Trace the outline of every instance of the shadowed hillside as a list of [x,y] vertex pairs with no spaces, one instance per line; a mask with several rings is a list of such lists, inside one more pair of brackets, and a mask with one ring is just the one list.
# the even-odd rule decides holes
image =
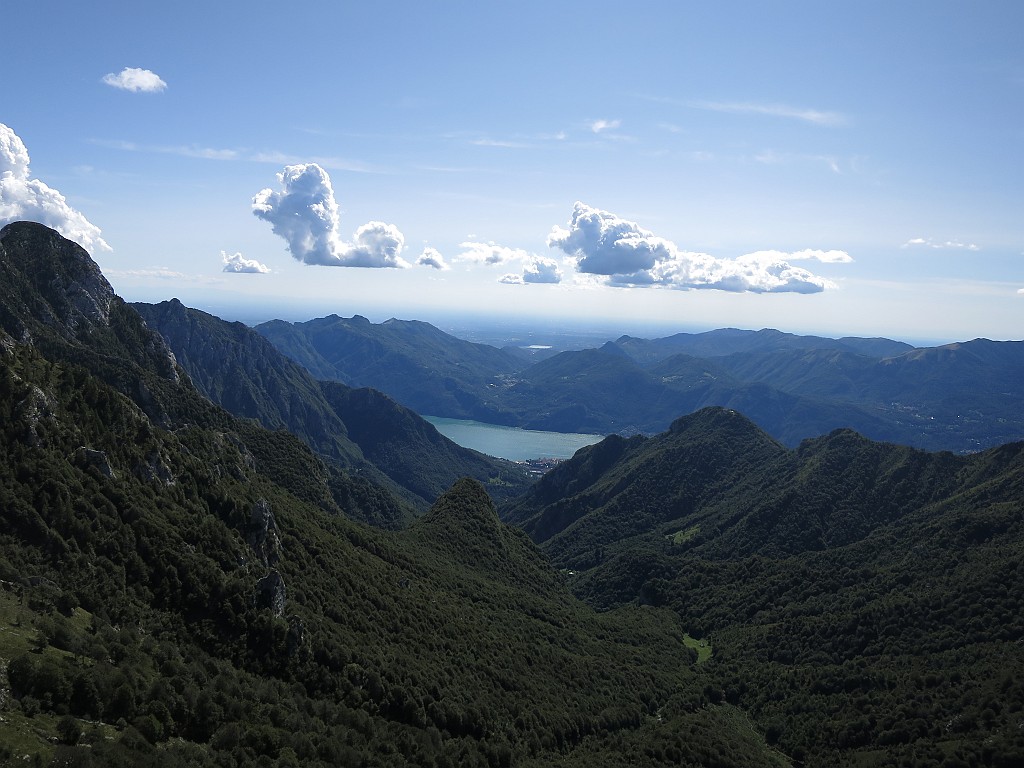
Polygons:
[[702,667],[713,698],[740,706],[763,727],[770,743],[805,765],[1015,765],[1024,758],[1024,739],[1018,726],[1024,703],[1023,561],[1024,443],[1013,443],[964,458],[872,441],[842,429],[788,451],[736,412],[710,408],[675,421],[668,433],[627,441],[614,437],[583,450],[503,509],[503,516],[525,527],[557,566],[571,570],[570,584],[577,595],[600,607],[633,604],[669,607],[714,650]]
[[530,484],[527,475],[515,465],[462,448],[441,436],[431,424],[377,391],[353,389],[336,382],[317,382],[306,370],[277,351],[265,338],[240,323],[230,323],[172,301],[155,305],[133,304],[151,327],[160,332],[198,388],[212,400],[238,416],[255,419],[269,429],[287,429],[308,444],[319,456],[361,478],[385,487],[408,502],[418,513],[424,510],[459,477],[472,476],[487,484],[497,499],[520,493]]

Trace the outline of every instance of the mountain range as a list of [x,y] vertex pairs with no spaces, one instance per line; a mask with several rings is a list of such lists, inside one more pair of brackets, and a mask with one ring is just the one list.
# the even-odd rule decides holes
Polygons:
[[[1024,762],[1024,443],[1012,442],[962,455],[873,440],[846,426],[791,444],[736,409],[714,405],[680,413],[655,434],[611,434],[531,483],[508,464],[456,448],[412,411],[355,377],[344,383],[287,359],[258,333],[180,304],[131,305],[118,298],[86,252],[40,224],[14,223],[0,234],[0,762],[90,766],[282,765],[657,766],[1015,766]],[[834,356],[853,390],[879,397],[918,364],[920,393],[965,377],[975,359],[980,392],[1016,365],[1013,344],[981,341],[918,351],[884,340],[811,340],[770,332],[716,332],[723,355],[692,356],[710,337],[619,341],[485,379],[492,348],[463,347],[432,371],[404,368],[456,393],[478,384],[507,391],[543,371],[552,385],[580,369],[607,373],[588,381],[593,392],[615,385],[617,372],[718,376],[750,365],[798,390],[843,380],[815,369]],[[817,403],[755,381],[745,396],[795,415]],[[445,343],[428,325],[395,323],[387,332]],[[398,348],[360,319],[365,347]]]
[[419,413],[552,431],[631,435],[661,433],[680,415],[715,405],[739,410],[789,447],[845,426],[869,437],[929,449],[965,453],[1024,438],[1024,342],[995,342],[982,339],[922,349],[889,339],[804,337],[773,330],[747,331],[728,329],[649,340],[625,336],[592,349],[565,351],[537,361],[509,350],[458,340],[425,323],[392,320],[376,325],[359,316],[348,319],[333,316],[303,323],[271,322],[255,327],[276,347],[318,377],[378,389]]
[[[230,414],[203,394],[160,336],[112,290],[86,252],[40,224],[16,223],[0,229],[0,512],[0,660],[0,762],[101,766],[298,765],[665,765],[679,761],[769,765],[776,762],[760,734],[741,728],[738,709],[701,709],[701,684],[675,615],[632,608],[598,614],[571,595],[560,576],[523,533],[501,522],[483,484],[469,477],[456,482],[414,522],[397,532],[369,526],[346,503],[385,509],[403,506],[386,487],[355,480],[290,433]],[[356,407],[379,396],[346,392]]]

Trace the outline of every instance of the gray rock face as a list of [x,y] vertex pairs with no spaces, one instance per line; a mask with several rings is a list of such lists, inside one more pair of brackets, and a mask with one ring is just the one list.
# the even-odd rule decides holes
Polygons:
[[289,618],[289,627],[287,635],[287,641],[286,652],[289,657],[295,656],[303,647],[305,640],[305,629],[302,620],[295,616]]
[[169,487],[176,483],[176,479],[172,471],[158,451],[154,450],[147,455],[144,462],[140,463],[136,468],[136,474],[144,480],[151,482],[157,482]]
[[30,446],[38,446],[42,441],[40,434],[40,424],[52,423],[56,422],[53,411],[50,397],[38,387],[33,386],[28,395],[15,409],[15,417],[23,421],[26,427],[25,439]]
[[275,568],[256,583],[255,604],[259,607],[269,608],[276,618],[283,618],[286,601],[286,590],[285,583],[279,572]]
[[260,499],[253,507],[250,518],[250,532],[248,538],[248,542],[253,549],[259,561],[264,567],[271,568],[280,560],[281,552],[281,544],[275,519],[269,503],[264,499]]
[[[99,268],[84,249],[45,226],[30,222],[17,222],[0,229],[0,248],[23,260],[29,253],[35,264],[23,264],[24,273],[43,302],[27,308],[30,313],[47,325],[71,336],[95,326],[109,326],[110,314],[115,294]],[[15,332],[14,337],[20,337],[24,334]]]
[[97,469],[101,474],[109,479],[116,479],[116,475],[110,464],[107,456],[105,452],[83,446],[76,449],[74,456],[75,460],[83,465]]

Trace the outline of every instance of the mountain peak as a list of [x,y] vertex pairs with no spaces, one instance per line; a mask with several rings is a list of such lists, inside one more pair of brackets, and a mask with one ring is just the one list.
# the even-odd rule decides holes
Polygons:
[[694,435],[711,430],[718,436],[732,438],[738,435],[758,435],[770,439],[764,431],[748,418],[736,410],[720,406],[709,406],[678,418],[670,426],[668,432],[675,435],[684,434]]
[[3,298],[19,317],[6,317],[0,320],[7,331],[23,339],[33,321],[40,322],[64,336],[75,336],[79,331],[95,326],[109,325],[114,291],[86,250],[43,224],[22,221],[6,225],[0,232],[0,272],[3,276]]
[[424,523],[480,530],[489,529],[497,532],[501,525],[495,506],[483,485],[472,478],[464,477],[455,482],[435,503],[422,519]]

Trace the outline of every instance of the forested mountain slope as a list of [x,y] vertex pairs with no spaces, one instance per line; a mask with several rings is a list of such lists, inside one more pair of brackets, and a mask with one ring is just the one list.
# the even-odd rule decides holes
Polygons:
[[874,442],[845,429],[786,450],[738,413],[709,408],[676,421],[668,432],[649,438],[609,438],[576,454],[503,510],[503,516],[524,526],[558,565],[571,570],[575,593],[602,608],[629,603],[672,607],[687,626],[710,643],[714,655],[702,668],[717,698],[745,708],[783,752],[806,765],[1018,765],[1024,758],[1024,737],[1019,726],[1024,703],[1024,443],[1013,443],[966,457]]
[[422,519],[398,533],[349,521],[342,513],[339,478],[296,437],[232,416],[203,397],[177,367],[161,338],[115,296],[85,252],[39,224],[13,224],[0,231],[0,550],[0,760],[17,764],[100,766],[401,765],[784,765],[734,706],[710,703],[677,619],[668,611],[634,608],[597,614],[576,600],[525,535],[502,524],[483,488],[473,480],[459,481]]
[[255,329],[267,338],[282,352],[305,367],[318,379],[338,381],[356,387],[367,386],[380,390],[418,413],[472,419],[495,423],[511,423],[512,416],[504,412],[491,393],[495,378],[519,370],[524,364],[517,356],[491,346],[457,339],[424,322],[393,319],[375,325],[359,315],[347,319],[333,315],[300,323],[289,323],[277,320],[259,325]]

